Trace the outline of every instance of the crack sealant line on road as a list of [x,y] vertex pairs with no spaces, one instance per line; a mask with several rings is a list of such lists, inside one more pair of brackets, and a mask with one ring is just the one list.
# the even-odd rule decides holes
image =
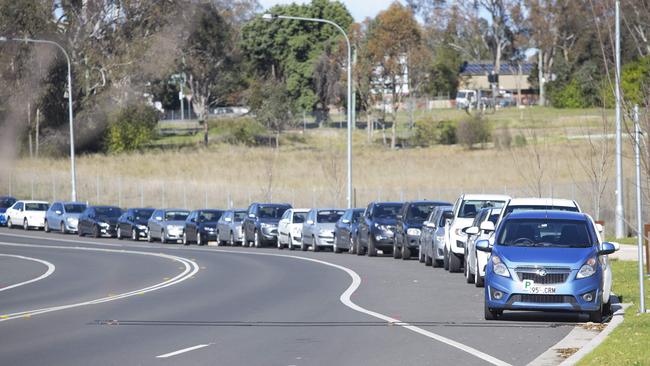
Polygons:
[[21,318],[62,310],[84,306],[97,304],[117,300],[158,290],[180,283],[194,276],[199,270],[199,266],[194,262],[185,258],[166,254],[126,250],[117,250],[101,248],[94,248],[46,245],[30,244],[23,244],[0,242],[0,246],[22,247],[52,249],[77,250],[103,252],[125,254],[134,254],[159,257],[182,263],[185,269],[178,275],[166,281],[140,289],[102,298],[71,304],[55,306],[46,308],[36,309],[9,314],[0,315],[0,322]]

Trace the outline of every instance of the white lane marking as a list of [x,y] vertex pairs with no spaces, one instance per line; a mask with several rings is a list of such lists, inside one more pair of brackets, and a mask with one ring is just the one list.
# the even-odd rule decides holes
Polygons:
[[332,263],[316,259],[291,255],[247,252],[217,249],[219,250],[208,250],[205,252],[218,252],[240,254],[281,257],[290,258],[313,262],[336,268],[345,272],[352,278],[352,283],[340,296],[340,301],[346,306],[354,310],[388,322],[392,325],[399,326],[416,333],[458,349],[492,364],[500,366],[511,366],[507,362],[503,361],[474,348],[448,338],[402,321],[398,320],[377,312],[366,309],[354,303],[351,299],[351,297],[361,285],[361,277],[354,271],[346,267]]
[[60,242],[64,242],[78,244],[86,244],[103,246],[114,247],[123,247],[126,245],[120,244],[116,244],[97,241],[93,241],[83,240],[74,240],[62,238],[52,238],[45,236],[30,235],[0,232],[0,236],[7,236],[19,238],[34,239],[51,241]]
[[189,352],[207,347],[209,347],[212,343],[208,344],[201,344],[196,346],[190,347],[176,351],[156,356],[156,358],[167,358],[175,356],[181,354]]
[[0,292],[4,291],[21,286],[41,280],[51,275],[56,269],[55,265],[49,262],[40,259],[22,256],[18,255],[4,254],[0,254],[0,256],[16,258],[25,260],[34,261],[45,265],[47,268],[46,272],[39,276],[30,280],[14,284],[6,287],[0,288]]
[[194,262],[186,258],[159,253],[155,253],[125,250],[118,250],[98,248],[76,247],[10,243],[0,242],[0,246],[24,247],[54,249],[76,250],[117,253],[124,254],[135,254],[159,257],[182,263],[185,269],[176,276],[163,282],[144,288],[119,294],[73,304],[63,305],[31,310],[8,314],[0,315],[0,322],[62,310],[84,306],[93,305],[143,294],[165,288],[182,282],[193,277],[199,270],[199,266]]

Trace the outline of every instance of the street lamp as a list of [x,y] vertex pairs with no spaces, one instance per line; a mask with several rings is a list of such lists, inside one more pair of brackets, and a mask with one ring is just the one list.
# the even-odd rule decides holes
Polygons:
[[352,192],[352,123],[353,125],[352,116],[352,56],[350,40],[346,32],[336,23],[325,19],[300,17],[277,15],[267,13],[262,15],[262,19],[268,21],[272,21],[276,19],[282,19],[303,21],[310,22],[315,22],[329,24],[333,26],[342,33],[346,41],[347,49],[347,202],[348,208],[352,208],[353,201]]
[[54,45],[56,47],[65,55],[68,68],[67,82],[68,80],[68,106],[69,118],[70,140],[71,179],[71,201],[77,201],[76,188],[76,179],[75,156],[74,140],[73,117],[71,70],[71,64],[69,56],[65,49],[59,44],[53,41],[24,38],[14,38],[0,37],[0,42],[21,42]]

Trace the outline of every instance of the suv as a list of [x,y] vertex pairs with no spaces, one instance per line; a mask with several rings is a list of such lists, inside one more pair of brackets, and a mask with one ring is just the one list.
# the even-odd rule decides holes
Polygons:
[[576,212],[582,212],[577,202],[574,200],[551,198],[540,198],[534,197],[532,198],[514,198],[507,201],[496,222],[495,226],[506,216],[511,213],[520,211],[541,210],[554,210]]
[[258,203],[252,203],[247,210],[248,214],[242,223],[244,237],[243,244],[244,246],[250,243],[250,247],[254,244],[258,249],[268,243],[275,245],[277,241],[278,231],[278,223],[286,210],[293,208],[288,204]]
[[384,252],[389,252],[393,250],[394,233],[397,220],[397,215],[402,206],[401,202],[371,202],[368,206],[358,225],[358,240],[357,255],[362,255],[367,252],[368,256],[376,256],[378,248]]
[[45,232],[49,232],[51,230],[58,230],[63,233],[77,232],[79,217],[87,207],[86,203],[76,202],[54,202],[50,207],[46,213],[44,228]]
[[511,197],[505,195],[475,194],[462,194],[455,203],[453,208],[454,218],[446,223],[445,243],[443,264],[444,268],[452,272],[459,272],[462,266],[467,237],[464,230],[470,227],[479,210],[485,208],[502,208]]
[[411,259],[413,252],[419,252],[419,240],[421,233],[423,223],[427,218],[436,206],[447,206],[452,204],[447,202],[427,201],[413,201],[411,202],[405,202],[402,206],[397,216],[397,220],[395,234],[395,239],[393,245],[393,258]]
[[442,267],[443,261],[443,256],[445,229],[445,224],[447,219],[453,219],[452,205],[448,206],[438,206],[434,208],[429,217],[423,224],[422,231],[420,238],[420,261],[425,263],[427,266],[431,265],[434,267]]

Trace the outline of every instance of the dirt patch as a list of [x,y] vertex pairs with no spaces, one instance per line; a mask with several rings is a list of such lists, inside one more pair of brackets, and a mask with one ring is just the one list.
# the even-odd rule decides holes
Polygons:
[[559,355],[561,357],[564,359],[566,359],[570,357],[574,354],[580,349],[578,348],[559,348],[561,349],[556,349],[556,351]]
[[605,323],[584,323],[586,324],[581,324],[580,326],[585,329],[588,330],[599,332],[603,331],[607,326],[607,324]]

